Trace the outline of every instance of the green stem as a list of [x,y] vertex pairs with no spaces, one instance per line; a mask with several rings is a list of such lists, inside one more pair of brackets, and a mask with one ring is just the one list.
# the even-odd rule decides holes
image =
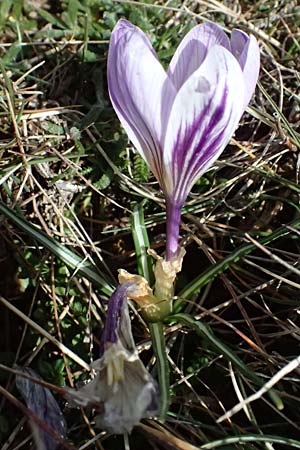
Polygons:
[[149,323],[149,328],[152,341],[154,354],[156,358],[159,385],[160,389],[160,419],[164,420],[168,411],[170,400],[170,382],[169,384],[170,373],[165,342],[164,329],[163,325],[160,321],[156,323]]
[[[143,316],[147,322],[149,327],[154,354],[156,358],[157,369],[160,394],[160,417],[163,421],[169,408],[169,365],[167,355],[163,324],[158,320],[161,320],[161,313],[160,309],[157,317],[155,314],[156,309],[154,308],[153,312],[147,316],[145,312]],[[139,274],[146,278],[150,285],[153,279],[152,262],[147,253],[149,246],[149,242],[146,228],[144,224],[144,219],[143,202],[136,205],[133,210],[131,217],[132,232],[137,258]],[[163,307],[169,307],[167,305]]]

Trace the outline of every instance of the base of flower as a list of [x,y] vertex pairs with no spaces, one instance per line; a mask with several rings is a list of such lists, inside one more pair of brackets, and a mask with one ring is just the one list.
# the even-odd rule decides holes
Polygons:
[[171,315],[173,306],[173,302],[170,300],[157,300],[157,303],[156,303],[152,305],[148,305],[147,307],[141,308],[141,312],[144,319],[149,323],[154,323],[161,322],[170,315]]
[[129,299],[133,300],[141,307],[141,311],[143,316],[147,322],[161,322],[172,313],[172,301],[174,294],[174,285],[177,273],[181,271],[183,258],[186,252],[183,248],[179,248],[178,254],[179,255],[168,261],[157,255],[155,251],[150,249],[148,253],[157,260],[154,270],[155,280],[155,289],[154,294],[147,281],[143,276],[131,274],[123,269],[119,269],[119,280],[120,284],[127,283],[131,283],[131,286],[127,288],[127,295]]
[[155,280],[155,288],[154,292],[156,297],[166,300],[171,300],[174,295],[174,286],[176,278],[177,273],[181,272],[183,258],[186,252],[184,248],[180,247],[179,246],[177,256],[174,256],[171,260],[166,260],[159,256],[154,250],[150,249],[149,248],[148,253],[157,261],[154,270]]
[[127,290],[127,294],[128,298],[136,302],[140,306],[142,315],[147,322],[160,322],[172,313],[172,301],[169,299],[160,298],[154,295],[152,290],[149,285],[147,280],[143,277],[139,275],[130,274],[125,269],[119,269],[119,284],[128,283],[133,283]]

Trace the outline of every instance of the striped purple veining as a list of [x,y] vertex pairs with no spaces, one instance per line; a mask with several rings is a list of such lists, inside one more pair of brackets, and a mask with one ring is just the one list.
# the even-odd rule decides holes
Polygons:
[[148,39],[140,29],[122,18],[114,28],[110,43],[108,62],[108,84],[110,96],[114,109],[134,146],[148,164],[158,181],[166,199],[167,213],[167,236],[166,251],[167,259],[171,259],[177,255],[181,209],[193,185],[200,176],[211,167],[229,142],[254,91],[258,77],[260,64],[259,48],[256,38],[238,30],[233,30],[229,39],[222,29],[216,24],[204,23],[193,28],[184,38],[174,54],[167,72],[163,69]]
[[122,310],[124,302],[127,301],[127,291],[130,286],[130,283],[125,283],[118,286],[111,296],[109,300],[107,312],[106,319],[101,339],[100,354],[103,354],[104,350],[104,345],[107,343],[116,343],[119,337],[119,333],[121,317]]

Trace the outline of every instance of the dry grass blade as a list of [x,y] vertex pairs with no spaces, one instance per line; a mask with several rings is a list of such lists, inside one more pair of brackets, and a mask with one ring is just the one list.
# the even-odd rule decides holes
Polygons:
[[295,370],[300,364],[300,356],[291,361],[281,369],[260,389],[258,391],[242,401],[230,410],[220,417],[217,421],[219,423],[230,418],[235,414],[245,407],[245,406],[258,399],[274,386],[283,378],[291,372]]
[[[12,380],[17,367],[29,366],[41,376],[63,409],[65,400],[61,392],[65,385],[80,387],[90,373],[90,362],[99,357],[100,341],[108,298],[115,285],[119,267],[137,273],[136,253],[131,233],[130,214],[143,199],[145,224],[152,249],[162,255],[165,247],[165,213],[163,197],[155,180],[128,140],[113,111],[107,91],[106,70],[107,52],[111,31],[120,16],[129,19],[145,31],[165,68],[181,40],[193,26],[204,21],[218,23],[227,33],[235,28],[251,33],[258,39],[261,53],[261,69],[258,87],[234,137],[212,169],[196,183],[185,205],[181,226],[181,243],[187,251],[175,294],[189,292],[178,299],[179,311],[201,322],[211,338],[210,342],[178,323],[165,324],[171,371],[171,405],[163,427],[152,420],[134,430],[127,440],[96,430],[93,410],[81,412],[64,408],[69,427],[68,442],[75,448],[164,449],[167,445],[178,449],[221,448],[244,450],[273,450],[297,447],[300,417],[299,348],[299,252],[300,141],[299,46],[300,8],[298,0],[225,0],[146,0],[96,0],[92,2],[35,0],[28,2],[1,0],[0,7],[0,302],[0,365],[3,394],[0,404],[0,446],[7,450],[30,447],[32,439],[30,429],[22,426],[27,413],[20,405]],[[131,311],[134,337],[144,363],[156,375],[149,330],[135,309]],[[270,387],[284,400],[284,411],[278,411],[268,399]],[[259,375],[264,386],[256,388],[246,371]],[[233,354],[242,365],[244,373],[230,364]],[[267,239],[280,228],[286,231],[271,243]],[[24,220],[23,226],[7,217],[4,211]],[[249,245],[252,250],[246,254],[241,249]],[[37,239],[41,230],[46,240]],[[222,345],[212,346],[213,338]]]
[[56,346],[61,352],[70,358],[83,368],[88,371],[92,370],[89,365],[71,350],[64,345],[63,343],[59,342],[56,338],[51,335],[45,330],[19,310],[4,298],[0,295],[0,301],[4,306],[10,310],[19,317],[31,327],[33,328],[50,342]]

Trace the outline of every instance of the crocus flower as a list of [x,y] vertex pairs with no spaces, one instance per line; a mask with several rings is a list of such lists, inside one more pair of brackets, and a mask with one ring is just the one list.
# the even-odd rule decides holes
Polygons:
[[131,291],[135,292],[137,288],[133,283],[125,283],[118,286],[109,301],[106,321],[101,341],[101,358],[92,363],[96,374],[93,380],[78,390],[68,389],[67,397],[74,403],[81,406],[91,406],[100,413],[95,417],[97,426],[116,434],[121,434],[131,431],[134,425],[138,424],[141,419],[155,414],[158,409],[158,392],[156,383],[139,358],[134,342],[131,330],[131,324],[128,309],[127,298]]
[[110,97],[114,108],[131,141],[150,167],[165,195],[167,210],[167,230],[166,259],[170,260],[178,255],[178,241],[181,209],[192,186],[201,175],[210,168],[228,143],[254,91],[259,71],[259,49],[256,39],[238,30],[233,30],[229,39],[219,26],[211,23],[205,23],[194,27],[184,38],[174,54],[167,71],[162,67],[147,37],[139,28],[122,19],[117,24],[112,33],[109,50],[108,63],[108,82]]

